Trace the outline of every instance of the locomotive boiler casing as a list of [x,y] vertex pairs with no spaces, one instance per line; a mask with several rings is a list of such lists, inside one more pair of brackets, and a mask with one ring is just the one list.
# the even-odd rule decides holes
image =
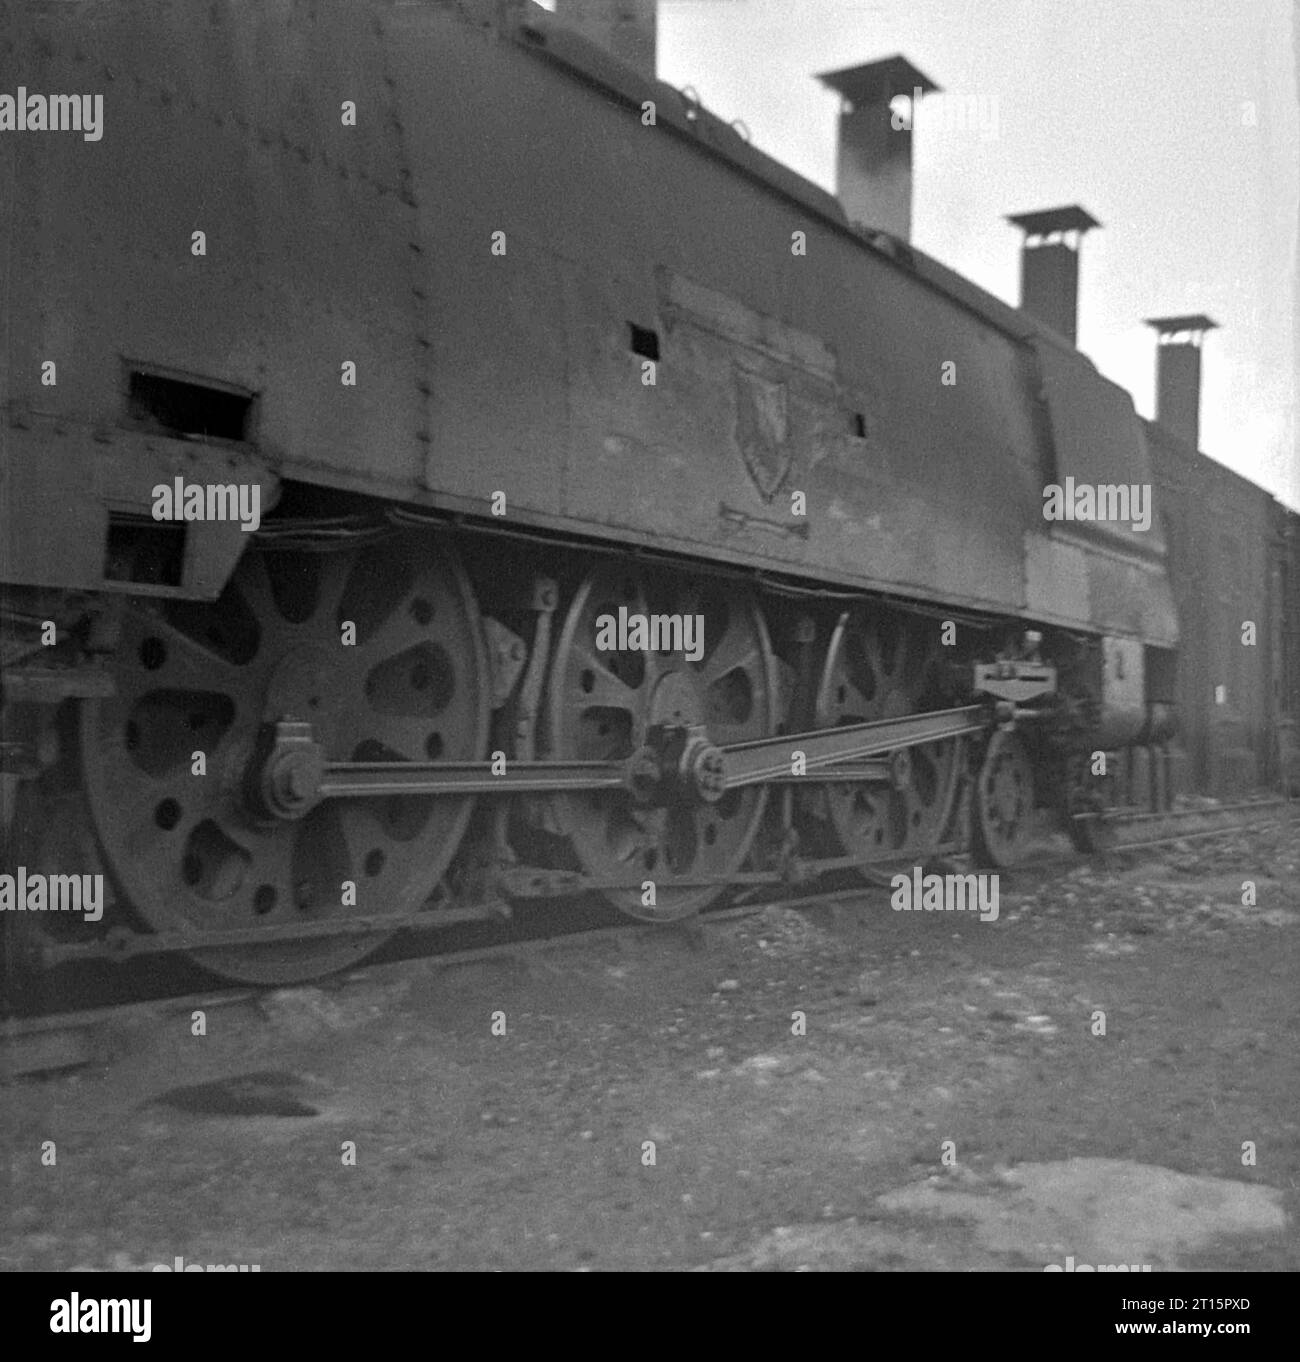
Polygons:
[[[87,4],[29,16],[9,61],[31,90],[105,89],[103,138],[28,134],[4,139],[11,258],[39,264],[9,277],[6,471],[22,501],[57,463],[62,484],[40,518],[10,515],[6,578],[93,587],[107,505],[147,507],[150,489],[172,469],[195,481],[194,442],[127,436],[130,374],[170,375],[248,398],[249,413],[211,474],[246,479],[231,459],[260,460],[263,476],[300,479],[482,515],[498,488],[516,520],[1166,645],[1176,638],[1159,528],[1045,522],[1042,487],[1057,481],[1150,483],[1145,445],[1128,396],[1052,336],[915,251],[850,229],[836,201],[769,160],[667,86],[645,82],[533,11],[497,30],[469,5],[185,7]],[[631,328],[657,341],[656,381],[647,386]],[[59,362],[58,386],[41,386],[45,358]],[[210,596],[218,585],[210,575],[184,586]],[[807,516],[791,515],[792,492],[806,494]],[[356,364],[356,386],[340,383],[342,363]],[[339,112],[348,98],[358,106],[355,128]]]

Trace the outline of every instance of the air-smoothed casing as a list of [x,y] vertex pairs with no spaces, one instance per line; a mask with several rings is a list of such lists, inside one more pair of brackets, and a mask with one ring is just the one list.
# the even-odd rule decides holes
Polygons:
[[[1144,442],[1129,398],[1028,319],[902,243],[853,231],[835,199],[749,147],[732,129],[557,26],[543,11],[485,3],[181,5],[146,0],[23,9],[4,64],[6,79],[32,90],[104,94],[103,137],[91,143],[75,133],[0,133],[0,231],[3,577],[61,587],[101,585],[109,506],[147,512],[152,485],[178,474],[194,481],[264,480],[270,505],[278,479],[306,481],[488,518],[492,494],[504,491],[509,521],[1169,646],[1177,636],[1156,512],[1151,531],[1047,522],[1043,490],[1061,481],[1150,483]],[[247,428],[226,442],[141,430],[128,419],[130,373],[163,370],[253,395]],[[178,593],[212,597],[221,574],[189,568]],[[41,386],[43,360],[57,361],[58,386]],[[241,544],[222,527],[230,562]]]

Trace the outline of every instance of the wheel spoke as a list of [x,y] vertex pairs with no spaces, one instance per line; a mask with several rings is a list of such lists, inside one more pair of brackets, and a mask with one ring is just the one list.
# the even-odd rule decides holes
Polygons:
[[[447,726],[436,717],[408,715],[380,714],[370,712],[367,721],[367,735],[361,744],[367,746],[376,742],[402,760],[413,762],[437,761],[451,744],[452,734],[446,731]],[[361,758],[378,761],[391,759],[383,756]]]
[[709,651],[706,644],[705,655],[697,665],[707,685],[712,685],[736,670],[752,672],[758,667],[761,657],[759,640],[737,620],[731,619],[722,638],[715,649]]
[[659,846],[662,842],[667,821],[668,811],[664,806],[646,808],[633,808],[630,812],[630,817],[643,835],[645,846]]
[[895,683],[906,681],[919,691],[921,686],[925,648],[925,643],[919,623],[905,629],[896,643],[891,678]]
[[914,686],[917,679],[909,670],[911,640],[907,631],[894,635],[887,653],[882,653],[883,680],[889,690],[899,690]]
[[629,615],[649,615],[645,583],[638,577],[627,577],[620,574],[611,577],[603,577],[598,581],[593,580],[574,638],[594,639],[598,631],[598,619],[608,613],[617,623],[619,608],[625,608]]
[[343,598],[351,580],[354,556],[347,554],[327,554],[321,556],[316,566],[316,600],[307,624],[315,635],[341,640],[341,619]]
[[275,570],[265,554],[254,551],[244,555],[238,580],[238,591],[247,606],[265,627],[272,621],[283,622],[284,616],[272,591],[271,574]]
[[163,862],[173,858],[178,865],[184,848],[198,826],[208,820],[225,816],[229,804],[217,782],[192,778],[187,764],[184,775],[168,781],[154,779],[126,763],[118,770],[117,795],[120,802],[122,825],[133,846],[154,846]]
[[246,684],[243,670],[209,645],[187,633],[160,616],[151,615],[135,622],[140,634],[134,641],[134,665],[126,684],[119,688],[119,695],[136,696],[155,690],[188,690],[238,695]]
[[[837,715],[836,723],[857,722],[866,722],[869,717],[873,717],[873,706],[853,682],[845,676],[836,687],[835,704]],[[841,689],[844,693],[842,700],[840,696]]]
[[643,707],[643,687],[633,688],[612,672],[605,661],[586,645],[574,644],[574,657],[579,664],[569,689],[573,704],[582,709],[597,707],[620,709],[636,713]]
[[427,626],[418,626],[412,615],[413,601],[409,596],[392,604],[378,624],[372,624],[364,633],[358,623],[359,638],[354,654],[365,667],[372,668],[422,644],[440,643],[447,629],[437,617]]
[[674,592],[673,613],[679,614],[684,621],[689,617],[699,616],[706,621],[710,614],[717,613],[706,608],[704,604],[704,596],[696,582],[688,580],[681,583]]
[[885,671],[880,643],[877,634],[873,631],[865,636],[861,643],[861,656],[867,678],[872,682],[877,693],[882,689],[885,681]]
[[[232,841],[247,858],[243,872],[240,892],[231,898],[230,909],[238,918],[238,922],[222,925],[282,925],[289,916],[287,863],[290,839],[297,829],[285,830],[273,837],[250,838],[230,837]],[[274,892],[273,900],[266,894],[264,886]]]

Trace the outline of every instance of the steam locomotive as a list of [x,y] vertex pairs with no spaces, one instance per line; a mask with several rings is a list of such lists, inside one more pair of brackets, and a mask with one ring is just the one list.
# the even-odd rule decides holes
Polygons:
[[[347,967],[418,914],[487,916],[582,893],[658,922],[693,914],[735,886],[910,864],[967,847],[992,866],[1014,862],[1045,805],[1083,840],[1100,799],[1095,753],[1166,752],[1174,729],[1179,631],[1159,501],[1152,520],[1045,517],[1045,489],[1151,487],[1148,433],[1128,397],[1063,338],[888,233],[851,222],[839,201],[762,154],[694,101],[622,64],[533,6],[472,1],[82,4],[23,7],[0,47],[45,126],[0,135],[3,349],[0,371],[0,611],[7,862],[34,872],[103,874],[112,904],[99,928],[158,933],[227,977],[278,984]],[[92,141],[67,96],[103,93],[102,128]]]

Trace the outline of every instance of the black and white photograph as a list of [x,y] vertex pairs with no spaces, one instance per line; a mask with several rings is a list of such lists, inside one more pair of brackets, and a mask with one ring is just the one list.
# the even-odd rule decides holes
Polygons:
[[[1091,1309],[1088,1337],[1264,1335],[1284,1324],[1274,1275],[1300,1271],[1300,3],[1281,0],[0,0],[0,1296],[46,1340],[85,1333],[176,1346],[226,1336],[279,1273],[328,1341],[329,1274],[377,1274],[362,1303],[414,1273],[902,1274],[912,1339],[1011,1294],[1038,1337]],[[967,1274],[949,1312],[926,1293],[936,1274]]]

